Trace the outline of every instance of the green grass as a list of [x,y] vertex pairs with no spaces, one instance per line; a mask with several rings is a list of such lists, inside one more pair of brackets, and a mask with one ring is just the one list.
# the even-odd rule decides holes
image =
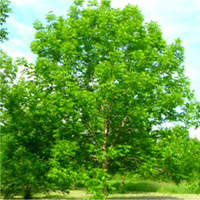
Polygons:
[[[111,181],[111,182],[117,189],[114,194],[108,196],[109,199],[164,199],[168,198],[173,199],[200,199],[200,195],[195,195],[193,191],[191,190],[189,186],[183,183],[179,185],[179,186],[173,183],[167,182],[144,181],[134,181],[130,179],[126,179],[125,183],[125,187],[123,191],[122,192],[120,180],[117,178]],[[64,194],[60,192],[51,192],[48,194],[41,193],[34,195],[35,200],[36,199],[87,199],[92,196],[91,195],[87,193],[85,189],[80,189],[76,190],[71,190],[69,194]],[[16,195],[15,199],[20,199],[21,197]]]
[[188,194],[174,194],[158,193],[129,193],[125,194],[117,194],[109,196],[108,199],[146,199],[157,200],[155,199],[164,200],[170,199],[183,200],[198,200],[200,199],[200,195]]
[[[182,194],[190,194],[194,193],[189,186],[183,183],[179,185],[177,185],[173,183],[160,182],[150,181],[138,181],[134,182],[128,181],[130,182],[125,182],[124,191],[127,192],[158,192],[163,193]],[[117,191],[122,191],[121,187],[121,183],[118,181],[112,184],[117,188]]]
[[[142,193],[128,192],[130,193],[122,194],[113,194],[108,196],[107,199],[152,199],[158,199],[162,200],[168,199],[187,200],[191,200],[191,199],[195,200],[199,200],[200,199],[200,195],[188,194],[177,194],[163,193],[155,192],[157,193],[147,192],[149,193],[141,192]],[[38,194],[34,195],[34,199],[87,199],[92,196],[90,195],[88,195],[85,190],[74,190],[67,194],[63,194],[60,192],[52,192],[47,195],[46,195],[43,193]],[[21,198],[23,197],[17,196],[13,199],[23,199]]]
[[[200,195],[188,194],[179,194],[161,193],[158,192],[154,193],[150,192],[146,193],[145,192],[139,193],[133,193],[129,192],[131,193],[121,194],[113,194],[108,196],[107,199],[152,199],[161,199],[159,200],[169,199],[186,200],[193,199],[195,200],[200,199]],[[63,194],[60,192],[52,192],[48,195],[42,194],[44,193],[38,194],[37,194],[33,197],[36,199],[87,199],[92,196],[90,195],[88,195],[85,190],[74,190],[69,192],[71,193],[69,194]],[[21,197],[15,197],[15,199],[19,199]]]
[[110,182],[112,183],[111,184],[117,188],[117,191],[116,192],[120,193],[126,192],[124,193],[131,192],[137,192],[135,193],[142,192],[149,192],[162,193],[181,194],[195,194],[195,192],[194,188],[192,189],[191,185],[187,185],[189,184],[183,182],[178,185],[172,182],[154,181],[150,180],[146,180],[142,179],[136,174],[137,175],[127,174],[125,177],[125,181],[124,190],[121,189],[121,176],[118,174],[113,177],[113,178]]

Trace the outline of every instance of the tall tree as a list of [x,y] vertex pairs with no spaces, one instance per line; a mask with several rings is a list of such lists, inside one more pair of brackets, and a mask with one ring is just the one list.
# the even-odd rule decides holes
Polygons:
[[[35,40],[31,45],[32,51],[38,55],[34,73],[49,91],[49,94],[59,94],[59,99],[66,99],[65,95],[73,99],[76,118],[66,118],[66,124],[78,124],[81,128],[63,135],[58,131],[62,139],[73,137],[80,149],[76,151],[80,159],[79,164],[88,169],[93,168],[102,170],[102,174],[112,171],[134,170],[151,155],[153,141],[150,133],[155,126],[159,126],[166,122],[182,122],[189,127],[191,121],[192,111],[190,105],[194,97],[190,89],[189,79],[184,75],[184,50],[179,39],[169,45],[164,41],[160,28],[155,22],[145,23],[142,15],[137,6],[128,5],[123,9],[115,9],[111,7],[111,0],[102,0],[100,4],[95,1],[88,1],[88,8],[83,7],[84,0],[76,1],[71,8],[67,18],[57,17],[51,13],[47,16],[47,26],[37,21],[35,25],[36,31]],[[65,109],[62,105],[59,109],[63,109],[63,116]],[[73,95],[68,95],[69,90]]]

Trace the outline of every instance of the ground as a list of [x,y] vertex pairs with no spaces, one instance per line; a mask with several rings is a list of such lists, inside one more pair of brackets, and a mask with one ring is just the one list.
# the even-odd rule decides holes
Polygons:
[[[145,199],[150,200],[200,200],[200,195],[190,194],[179,194],[161,193],[149,193],[147,192],[143,193],[139,192],[141,193],[135,193],[117,194],[111,195],[106,199],[128,199],[141,200]],[[38,194],[33,197],[36,199],[88,199],[89,195],[84,191],[86,190],[74,190],[67,194],[63,194],[60,192],[53,192],[48,195],[45,196],[45,194]],[[21,197],[15,197],[15,199],[19,199]]]

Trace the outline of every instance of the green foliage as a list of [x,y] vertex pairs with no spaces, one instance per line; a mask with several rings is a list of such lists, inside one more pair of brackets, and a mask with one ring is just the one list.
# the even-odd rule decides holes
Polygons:
[[198,173],[196,179],[197,180],[195,180],[192,182],[190,187],[192,191],[193,191],[198,194],[200,194],[200,180],[199,182],[200,178],[200,176]]
[[8,39],[7,37],[8,33],[6,28],[3,27],[3,26],[6,22],[6,20],[9,15],[10,14],[7,14],[11,12],[11,8],[9,7],[10,1],[8,0],[1,0],[0,3],[0,27],[1,25],[0,32],[0,42],[4,42],[3,41]]
[[1,137],[2,141],[1,156],[2,163],[1,167],[2,173],[2,181],[1,183],[2,191],[6,198],[11,198],[15,195],[19,194],[23,194],[25,198],[31,198],[32,194],[39,191],[44,191],[48,184],[45,173],[48,169],[48,164],[45,159],[47,151],[44,147],[48,144],[47,137],[42,140],[43,136],[40,133],[38,128],[36,132],[37,123],[35,123],[35,119],[39,120],[39,116],[36,117],[33,108],[30,113],[28,105],[31,102],[32,98],[29,98],[30,102],[27,102],[28,97],[30,97],[25,83],[22,79],[17,85],[15,85],[11,88],[4,105],[5,112],[3,118],[5,123],[1,130]]
[[[200,151],[199,142],[197,139],[189,138],[189,134],[187,128],[178,126],[171,128],[163,128],[159,130],[154,131],[153,135],[157,138],[155,146],[155,150],[153,158],[150,159],[150,162],[147,162],[140,168],[139,173],[146,177],[154,180],[158,180],[173,181],[179,185],[183,180],[189,182],[198,180],[199,172],[200,168],[199,167],[200,159],[199,161]],[[145,170],[146,174],[142,173]]]
[[16,64],[13,64],[12,58],[8,56],[5,52],[0,49],[0,77],[1,83],[0,87],[1,101],[1,108],[3,108],[3,105],[5,101],[11,87],[14,83],[14,81],[16,77],[16,75],[18,68]]
[[88,192],[94,195],[94,196],[90,197],[93,199],[95,198],[100,199],[105,199],[107,194],[112,193],[115,189],[109,181],[108,181],[110,177],[109,176],[105,171],[99,168],[91,168],[89,172],[87,174],[85,178],[85,185],[87,189],[88,187]]
[[79,176],[77,172],[78,171],[77,166],[76,158],[76,154],[75,150],[77,149],[76,143],[74,142],[70,142],[66,140],[60,140],[62,141],[57,141],[57,142],[52,150],[52,157],[50,160],[51,170],[50,170],[48,175],[50,179],[51,182],[54,183],[54,190],[60,190],[63,192],[69,191],[68,190],[72,184],[74,184]]
[[200,127],[200,102],[197,102],[196,107],[195,105],[196,110],[195,111],[196,113],[194,122],[195,128],[196,128]]

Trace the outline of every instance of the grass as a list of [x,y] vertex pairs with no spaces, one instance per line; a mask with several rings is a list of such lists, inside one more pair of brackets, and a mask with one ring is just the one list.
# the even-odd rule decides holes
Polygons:
[[[200,195],[188,194],[175,194],[155,192],[147,192],[149,193],[143,192],[139,193],[135,192],[129,192],[131,193],[121,194],[116,194],[110,195],[106,198],[109,199],[136,199],[140,200],[145,199],[154,200],[158,199],[161,200],[165,200],[169,199],[173,200],[198,200],[200,199]],[[90,195],[88,195],[85,190],[74,190],[70,191],[70,194],[63,194],[60,192],[52,192],[48,194],[50,195],[45,195],[44,193],[36,194],[34,197],[34,199],[87,199],[92,196]],[[17,196],[13,199],[20,199],[21,197]]]
[[[130,192],[131,193],[121,194],[116,194],[110,195],[106,198],[109,199],[151,199],[151,200],[155,199],[164,200],[169,199],[186,200],[193,199],[195,200],[200,199],[200,195],[188,194],[175,194],[165,193],[155,192],[157,193],[147,192],[149,193],[144,192],[140,193]],[[87,199],[92,196],[90,195],[88,195],[85,190],[74,190],[69,192],[71,193],[69,194],[63,194],[59,192],[53,192],[51,193],[47,196],[43,194],[38,194],[33,197],[36,199]]]
[[[124,191],[129,192],[156,192],[163,193],[182,194],[190,194],[194,193],[189,186],[183,183],[179,185],[177,185],[173,183],[160,182],[148,181],[142,181],[132,182],[130,181],[126,183],[125,182]],[[118,190],[119,192],[121,189],[121,183],[119,182],[112,183]]]
[[125,177],[125,181],[124,190],[121,189],[121,177],[118,173],[117,175],[115,175],[111,181],[111,184],[117,188],[117,192],[119,193],[124,191],[127,192],[149,192],[162,193],[181,194],[193,194],[195,193],[194,189],[191,188],[191,186],[185,183],[184,182],[178,185],[172,182],[155,181],[149,180],[143,180],[138,177],[138,175],[133,176],[132,174],[128,175],[128,173]]
[[165,200],[170,199],[170,200],[174,199],[181,200],[198,200],[200,199],[200,195],[188,194],[175,194],[159,193],[142,193],[138,194],[134,193],[129,193],[125,194],[120,194],[112,195],[108,198],[111,199],[143,199],[149,199],[154,200],[158,199],[161,200]]
[[[168,182],[168,183],[164,182],[146,181],[134,181],[130,179],[130,178],[125,181],[125,184],[124,191],[121,190],[121,184],[119,179],[116,178],[110,182],[117,188],[117,189],[114,194],[108,196],[108,199],[163,199],[180,199],[184,200],[195,199],[200,199],[200,195],[195,195],[191,189],[190,188],[190,187],[183,183],[179,185],[179,186],[173,183]],[[83,189],[80,189],[76,190],[71,190],[69,194],[64,194],[60,192],[51,192],[47,195],[48,194],[41,193],[34,195],[35,200],[36,199],[87,199],[92,196],[86,192],[87,191]],[[15,199],[19,199],[22,197],[16,196]]]
[[89,196],[86,191],[87,190],[81,189],[83,190],[71,190],[69,194],[64,194],[61,192],[51,192],[47,195],[44,195],[44,193],[37,194],[33,197],[36,199],[85,199],[89,197]]

